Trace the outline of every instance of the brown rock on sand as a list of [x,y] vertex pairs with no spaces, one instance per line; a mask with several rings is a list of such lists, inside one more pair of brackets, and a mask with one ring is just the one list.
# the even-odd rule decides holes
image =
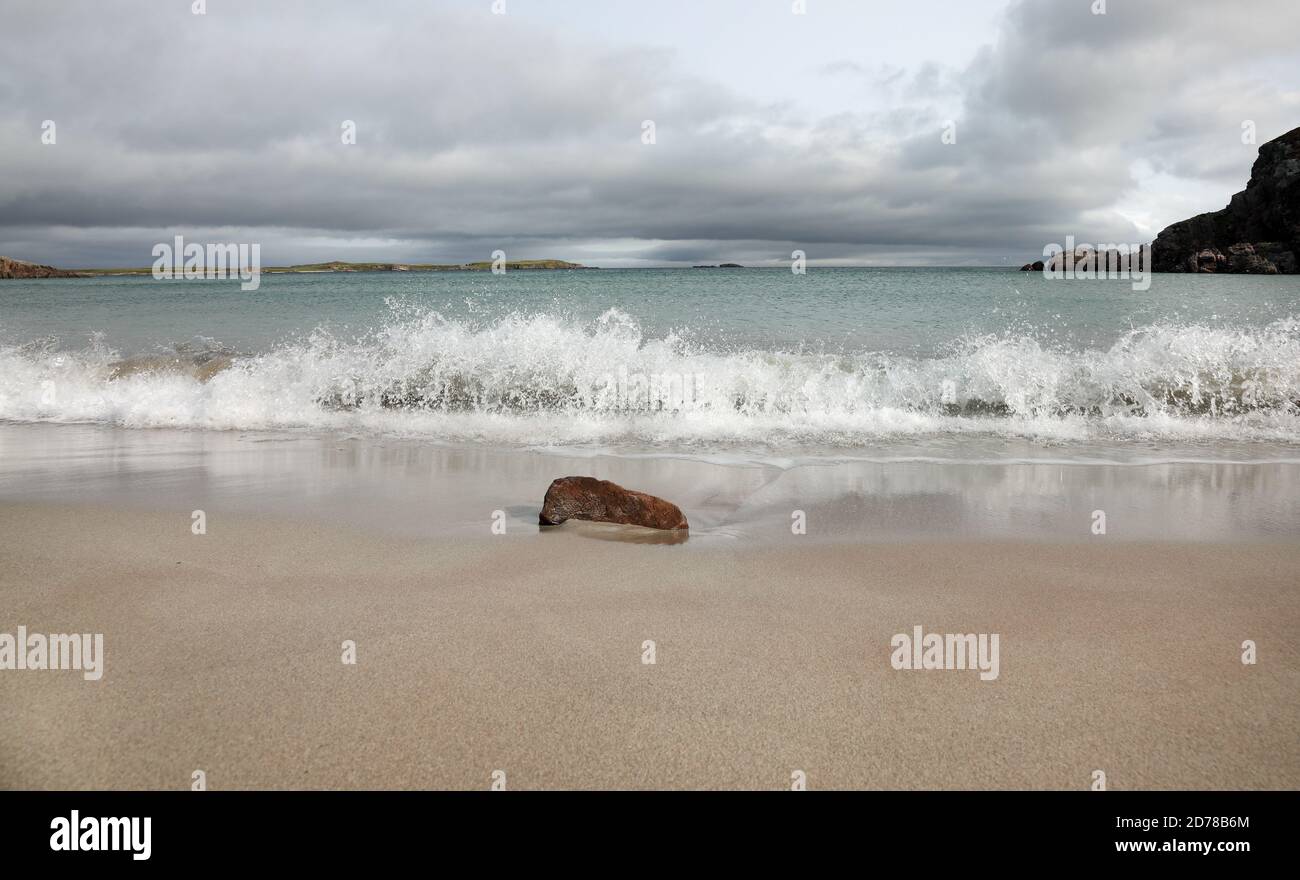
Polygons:
[[663,530],[685,530],[689,528],[687,520],[678,507],[670,502],[652,495],[626,489],[612,482],[581,476],[570,476],[554,480],[547,491],[539,518],[540,525],[558,525],[569,519],[634,525]]

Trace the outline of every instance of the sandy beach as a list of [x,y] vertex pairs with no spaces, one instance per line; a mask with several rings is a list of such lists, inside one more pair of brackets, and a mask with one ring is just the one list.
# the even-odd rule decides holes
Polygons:
[[[1000,0],[853,2],[341,2],[4,0],[0,185],[0,826],[7,864],[286,864],[298,873],[473,851],[579,834],[623,855],[647,840],[637,810],[545,811],[487,792],[840,792],[877,808],[865,825],[872,856],[998,865],[1286,853],[1300,777],[1300,126],[1300,0],[1227,3]],[[755,806],[761,853],[827,837],[835,821],[799,799],[784,815]]]
[[[0,504],[0,603],[5,631],[104,633],[103,679],[87,682],[77,671],[0,671],[0,785],[6,788],[185,789],[202,769],[210,788],[487,788],[502,769],[510,789],[602,788],[783,789],[803,770],[809,788],[1088,788],[1101,769],[1111,789],[1293,789],[1300,784],[1300,656],[1294,634],[1300,622],[1300,546],[1290,543],[922,541],[881,544],[800,541],[800,537],[664,546],[631,542],[625,529],[576,523],[544,532],[512,526],[506,535],[439,540],[291,518],[210,515],[206,535],[192,535],[190,511],[10,500]],[[1000,634],[1000,675],[990,682],[969,670],[896,670],[890,664],[890,638],[920,625],[933,632]],[[1240,645],[1248,638],[1258,645],[1258,663],[1243,665]],[[356,665],[342,663],[343,641],[356,642]],[[645,640],[655,641],[655,663],[643,663]]]

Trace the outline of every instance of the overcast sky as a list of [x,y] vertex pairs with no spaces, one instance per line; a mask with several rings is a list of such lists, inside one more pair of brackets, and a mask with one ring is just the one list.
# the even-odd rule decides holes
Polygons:
[[[491,0],[207,0],[205,15],[192,14],[192,0],[0,0],[0,254],[70,267],[150,265],[152,245],[180,233],[194,241],[261,242],[264,266],[331,259],[431,262],[487,259],[499,247],[512,259],[552,257],[608,266],[734,261],[777,264],[801,248],[813,264],[1020,264],[1069,235],[1091,242],[1147,242],[1167,223],[1222,206],[1245,184],[1258,145],[1300,124],[1300,2],[1291,0],[1105,0],[1106,14],[1094,15],[1095,0],[806,0],[806,15],[785,0],[504,0],[505,15],[493,14]],[[644,120],[654,120],[655,144],[642,143]],[[54,121],[55,144],[42,143],[43,121]],[[344,120],[356,125],[356,144],[343,144]],[[1247,120],[1255,124],[1257,144],[1242,143]]]

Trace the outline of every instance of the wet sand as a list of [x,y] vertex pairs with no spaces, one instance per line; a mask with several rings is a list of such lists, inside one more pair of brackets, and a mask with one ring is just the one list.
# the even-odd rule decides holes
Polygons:
[[790,534],[794,511],[803,511],[807,542],[866,543],[977,541],[1095,542],[1093,512],[1106,512],[1107,540],[1214,543],[1300,543],[1300,450],[1271,450],[1264,459],[1255,448],[1118,449],[1081,451],[999,441],[986,448],[974,440],[947,450],[884,446],[854,451],[857,458],[765,454],[656,452],[605,454],[597,450],[523,449],[435,445],[421,440],[280,433],[124,429],[90,425],[0,423],[0,501],[96,505],[146,511],[203,509],[211,515],[265,516],[435,540],[478,538],[488,533],[497,510],[516,532],[536,531],[538,507],[552,478],[586,474],[666,497],[681,506],[691,520],[691,550],[743,542],[766,543]]

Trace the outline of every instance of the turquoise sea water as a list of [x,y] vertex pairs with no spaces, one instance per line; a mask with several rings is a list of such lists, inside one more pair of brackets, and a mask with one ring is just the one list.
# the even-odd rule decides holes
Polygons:
[[623,270],[263,275],[259,291],[243,292],[237,281],[162,281],[134,277],[0,282],[0,421],[95,422],[128,426],[393,434],[437,441],[612,449],[868,453],[883,446],[948,447],[956,440],[991,450],[1025,444],[1057,453],[1150,446],[1288,457],[1300,446],[1300,277],[1159,275],[1144,292],[1127,281],[1060,280],[1004,269],[812,269],[800,277],[786,270]]

